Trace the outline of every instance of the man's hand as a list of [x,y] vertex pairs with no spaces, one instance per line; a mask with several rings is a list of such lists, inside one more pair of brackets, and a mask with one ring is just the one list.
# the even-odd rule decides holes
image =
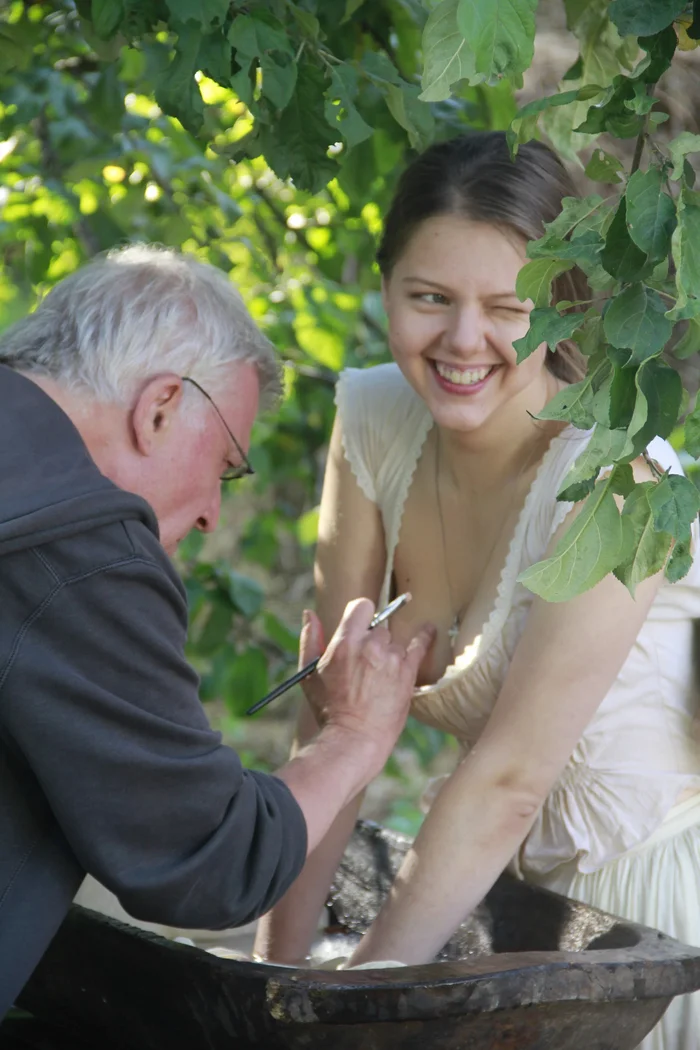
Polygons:
[[[406,648],[392,642],[387,627],[368,628],[375,610],[372,602],[365,598],[348,603],[341,622],[321,658],[316,673],[304,683],[304,692],[320,725],[350,731],[372,741],[386,760],[405,723],[418,670],[435,636],[435,629],[430,625],[422,626]],[[323,636],[319,619],[312,613],[308,613],[302,631],[300,645],[300,666],[323,652]]]

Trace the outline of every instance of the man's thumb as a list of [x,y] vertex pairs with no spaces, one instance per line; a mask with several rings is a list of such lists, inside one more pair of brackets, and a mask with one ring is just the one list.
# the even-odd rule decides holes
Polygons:
[[300,636],[299,657],[299,668],[321,656],[324,650],[324,639],[322,626],[317,615],[312,610],[304,610],[303,617],[303,624]]

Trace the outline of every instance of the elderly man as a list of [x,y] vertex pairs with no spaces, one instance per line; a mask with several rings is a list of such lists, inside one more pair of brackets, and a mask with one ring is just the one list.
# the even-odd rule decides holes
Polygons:
[[[321,728],[313,743],[273,776],[248,771],[208,724],[197,696],[197,677],[183,657],[187,620],[185,593],[168,557],[192,528],[212,531],[220,514],[220,482],[250,472],[245,451],[259,401],[278,393],[278,369],[271,348],[253,324],[232,284],[217,270],[170,251],[134,246],[93,262],[52,289],[35,312],[0,338],[0,1014],[5,1014],[54,935],[86,872],[93,874],[138,918],[183,927],[221,928],[242,924],[265,912],[281,897],[343,806],[380,770],[404,722],[417,669],[432,637],[426,627],[405,650],[392,644],[386,630],[366,631],[374,608],[364,599],[350,605],[308,690]],[[323,646],[317,619],[310,613],[302,633],[302,660],[317,655]]]

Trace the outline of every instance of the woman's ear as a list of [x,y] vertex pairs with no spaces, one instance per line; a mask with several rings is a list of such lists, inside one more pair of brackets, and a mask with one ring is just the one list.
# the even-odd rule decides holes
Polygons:
[[142,456],[150,456],[170,438],[182,402],[183,386],[181,378],[173,374],[165,374],[156,377],[148,381],[139,393],[131,410],[131,437],[135,448]]

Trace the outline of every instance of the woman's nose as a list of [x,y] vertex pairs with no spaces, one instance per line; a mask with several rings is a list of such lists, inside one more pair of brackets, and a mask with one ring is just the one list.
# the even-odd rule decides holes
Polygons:
[[483,319],[480,311],[477,307],[469,305],[455,305],[451,318],[447,334],[450,349],[457,353],[470,353],[481,349],[483,342]]

